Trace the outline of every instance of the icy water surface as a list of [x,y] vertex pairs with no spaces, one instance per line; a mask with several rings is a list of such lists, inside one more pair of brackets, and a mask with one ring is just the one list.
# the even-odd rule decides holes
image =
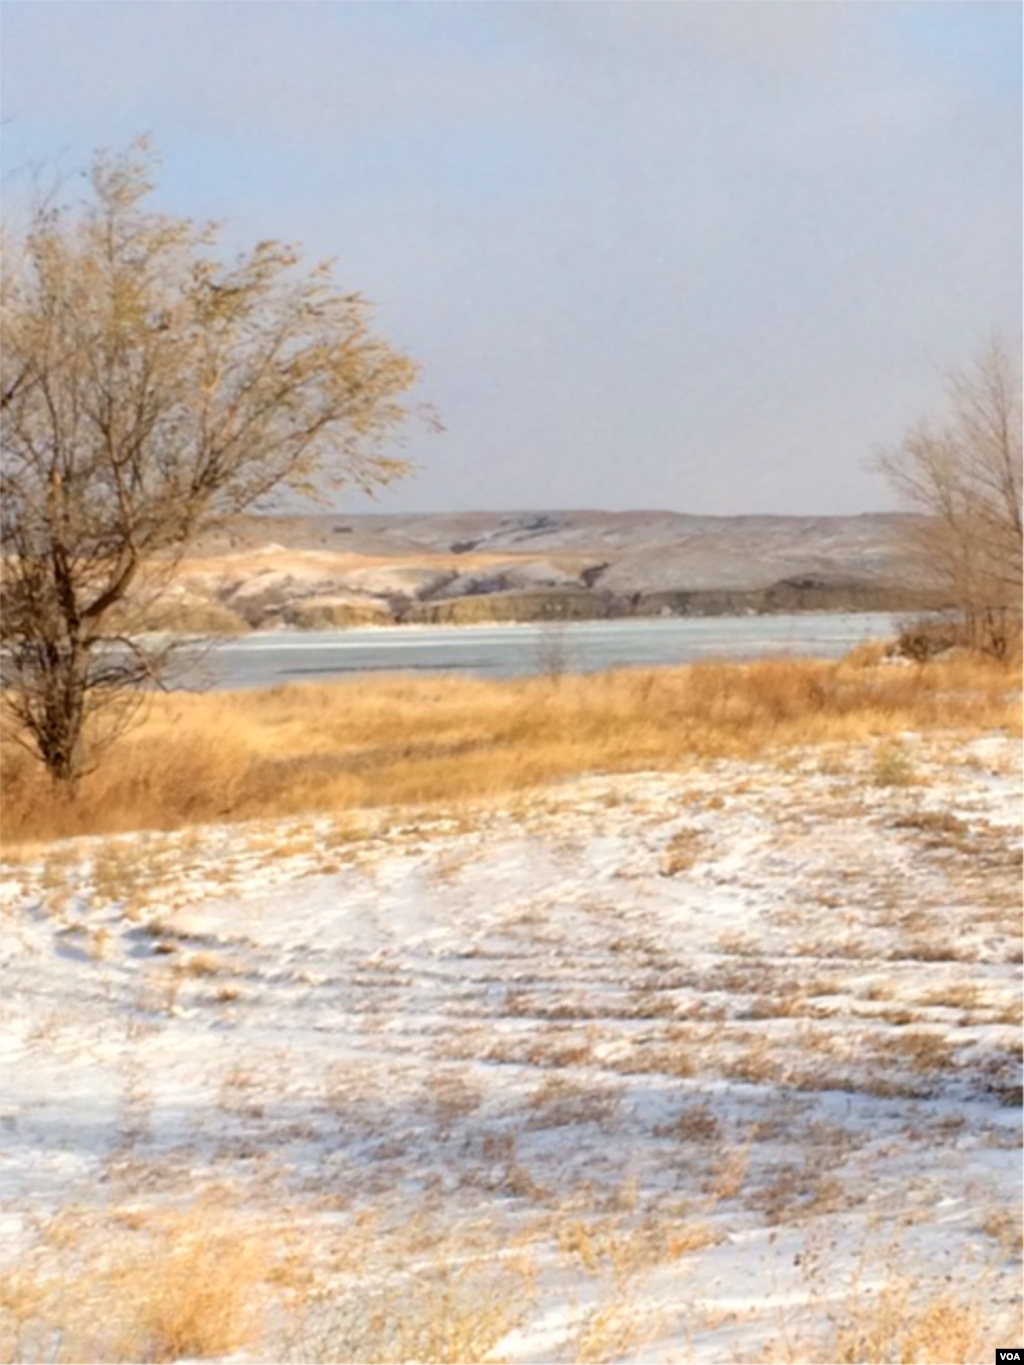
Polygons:
[[744,658],[787,653],[837,658],[861,641],[893,635],[897,618],[884,614],[810,614],[749,617],[638,619],[565,623],[556,625],[502,624],[468,627],[380,627],[331,631],[257,634],[219,644],[208,653],[199,671],[217,688],[261,687],[291,681],[359,673],[412,671],[463,672],[481,676],[512,677],[547,671],[554,665],[572,672],[600,671],[617,665],[671,665],[713,658]]

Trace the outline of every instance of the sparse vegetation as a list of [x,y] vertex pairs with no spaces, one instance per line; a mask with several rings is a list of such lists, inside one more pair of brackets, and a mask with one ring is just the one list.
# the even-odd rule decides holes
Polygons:
[[915,780],[915,773],[912,759],[905,746],[897,741],[890,741],[877,747],[874,754],[872,773],[874,785],[881,787],[898,787],[912,785]]
[[1019,656],[1021,636],[1022,545],[1024,541],[1022,509],[1022,445],[1020,349],[994,338],[970,365],[947,376],[945,410],[938,420],[923,420],[909,430],[898,447],[881,455],[878,463],[910,507],[924,514],[914,532],[918,547],[923,550],[933,578],[958,614],[940,627],[912,626],[904,632],[903,649],[911,658],[924,659],[953,644],[982,649],[998,657]]
[[[994,1333],[1019,1267],[1019,1216],[1008,1171],[1019,1156],[1019,930],[1013,805],[1020,755],[1006,735],[953,730],[919,723],[933,684],[918,695],[916,717],[834,712],[800,681],[791,733],[777,675],[768,723],[744,668],[725,679],[729,704],[702,738],[680,699],[673,722],[692,726],[690,759],[670,765],[662,731],[628,710],[635,677],[596,691],[662,771],[592,776],[437,804],[25,846],[8,870],[2,949],[28,984],[15,1013],[25,1050],[23,1111],[0,1113],[5,1128],[71,1195],[57,1221],[42,1217],[5,1232],[9,1284],[4,1359],[202,1359],[206,1353],[301,1361],[435,1359],[602,1361],[670,1355],[772,1361],[973,1359],[965,1334]],[[210,1303],[160,1289],[197,1250],[191,1227],[169,1215],[197,1173],[238,1186],[228,1202],[206,1209],[208,1248],[221,1236],[255,1253],[237,1272],[257,1312],[220,1331]],[[384,684],[403,724],[433,708],[440,737],[496,735],[523,716],[501,708],[530,688]],[[272,761],[296,737],[299,761],[323,752],[343,687],[286,691],[254,710],[253,761]],[[64,1129],[47,1139],[48,1102],[35,1091],[34,1059],[75,1095],[85,1083],[110,1100],[94,1122],[104,1148],[75,1144],[90,1176],[65,1177]],[[784,1332],[755,1352],[776,1325],[776,1306],[755,1285],[741,1314],[730,1289],[734,1274],[765,1264]],[[909,1227],[915,1245],[853,1273],[861,1241]],[[906,746],[917,782],[875,785],[877,752],[885,744]],[[648,677],[647,695],[686,699],[690,671]],[[568,677],[544,692],[551,707],[567,692],[586,716],[587,691]],[[964,1249],[979,1257],[951,1285],[943,1277]],[[811,738],[787,742],[810,696]],[[373,749],[380,764],[401,742],[380,729]],[[328,714],[296,715],[296,697],[321,699]],[[817,675],[825,696],[846,677],[829,667]],[[152,1283],[121,1291],[153,1257]],[[592,733],[573,758],[607,752]]]
[[185,1212],[136,1218],[134,1237],[120,1238],[103,1255],[95,1244],[91,1261],[84,1263],[68,1253],[96,1242],[99,1230],[93,1220],[82,1219],[69,1245],[58,1220],[44,1228],[44,1244],[57,1251],[64,1268],[58,1273],[35,1268],[31,1261],[7,1276],[4,1288],[4,1362],[47,1360],[62,1365],[80,1361],[127,1361],[159,1365],[190,1357],[203,1359],[232,1353],[258,1339],[265,1326],[263,1314],[269,1299],[265,1282],[269,1267],[266,1242],[245,1228],[231,1225],[231,1212],[202,1201]]

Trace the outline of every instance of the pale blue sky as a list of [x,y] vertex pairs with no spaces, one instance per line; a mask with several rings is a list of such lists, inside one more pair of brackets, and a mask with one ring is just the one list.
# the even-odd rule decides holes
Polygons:
[[229,242],[275,237],[303,243],[313,257],[336,256],[339,282],[374,299],[378,327],[423,365],[422,395],[440,410],[445,434],[409,433],[419,476],[380,500],[382,511],[563,507],[656,508],[719,514],[860,512],[892,505],[886,486],[865,466],[871,451],[939,401],[941,371],[966,359],[993,329],[1019,334],[1021,294],[1021,7],[1016,3],[809,3],[595,0],[591,3],[369,3],[196,0],[4,0],[2,7],[2,155],[7,201],[17,200],[20,168],[39,159],[83,166],[96,146],[124,147],[139,132],[151,132],[164,159],[159,202],[172,211],[227,220]]

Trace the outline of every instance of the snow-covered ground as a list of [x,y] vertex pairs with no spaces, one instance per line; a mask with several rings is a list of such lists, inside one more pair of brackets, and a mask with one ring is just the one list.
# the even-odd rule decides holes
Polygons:
[[[999,734],[967,742],[907,736],[901,740],[802,750],[755,762],[718,762],[675,773],[590,777],[479,808],[368,814],[66,842],[3,868],[2,1258],[6,1266],[87,1284],[90,1259],[132,1247],[164,1212],[209,1196],[233,1230],[270,1243],[274,1300],[263,1338],[238,1359],[386,1359],[397,1317],[490,1304],[494,1354],[511,1361],[800,1359],[812,1341],[820,1358],[875,1291],[977,1296],[993,1325],[1019,1318],[1021,1171],[1020,749]],[[463,1266],[463,1306],[427,1294],[447,1267]],[[22,1357],[52,1349],[27,1310]],[[391,1315],[359,1316],[376,1293]]]

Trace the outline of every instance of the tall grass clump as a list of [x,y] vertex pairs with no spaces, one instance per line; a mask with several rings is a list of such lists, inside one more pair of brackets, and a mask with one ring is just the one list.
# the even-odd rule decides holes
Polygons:
[[136,1247],[121,1244],[107,1254],[97,1248],[91,1258],[44,1272],[25,1267],[7,1276],[4,1288],[4,1329],[1,1359],[5,1362],[44,1360],[56,1362],[116,1361],[158,1365],[183,1359],[209,1359],[231,1354],[256,1342],[263,1333],[268,1297],[264,1280],[270,1265],[265,1246],[258,1237],[221,1226],[213,1209],[199,1204],[193,1209],[169,1215],[139,1234]]

